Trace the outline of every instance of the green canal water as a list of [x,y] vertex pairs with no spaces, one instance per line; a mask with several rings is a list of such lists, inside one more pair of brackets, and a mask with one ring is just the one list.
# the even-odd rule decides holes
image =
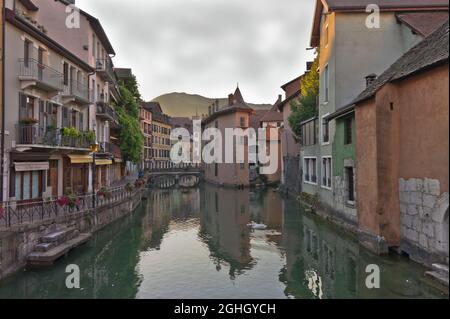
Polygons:
[[[218,189],[209,185],[187,191],[153,191],[136,212],[98,232],[89,243],[73,251],[50,268],[38,270],[24,270],[0,283],[0,298],[251,298],[445,298],[442,294],[427,285],[423,276],[425,269],[398,255],[382,258],[372,255],[358,245],[355,239],[312,215],[305,212],[298,202],[285,198],[270,190],[260,193],[243,190]],[[372,290],[366,288],[366,267],[373,264],[379,265],[381,272],[381,288]],[[74,263],[80,267],[81,289],[66,289],[66,266]],[[251,221],[268,225],[267,230],[253,230],[247,226]]]

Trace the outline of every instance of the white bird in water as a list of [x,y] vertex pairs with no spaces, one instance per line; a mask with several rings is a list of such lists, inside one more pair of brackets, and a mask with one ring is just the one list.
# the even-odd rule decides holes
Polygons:
[[255,230],[265,230],[267,229],[267,225],[263,224],[258,224],[253,221],[246,226],[251,227]]

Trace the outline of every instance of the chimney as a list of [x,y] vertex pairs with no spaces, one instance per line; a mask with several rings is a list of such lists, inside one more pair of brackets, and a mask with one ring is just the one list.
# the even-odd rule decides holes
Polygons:
[[283,99],[281,94],[279,94],[278,97],[278,101],[281,103]]
[[219,101],[217,98],[215,101],[215,107],[217,113],[219,110]]
[[368,87],[376,80],[377,76],[376,74],[369,74],[369,75],[365,77],[366,81],[366,87]]
[[228,106],[232,106],[234,103],[234,98],[233,94],[229,94],[228,99]]

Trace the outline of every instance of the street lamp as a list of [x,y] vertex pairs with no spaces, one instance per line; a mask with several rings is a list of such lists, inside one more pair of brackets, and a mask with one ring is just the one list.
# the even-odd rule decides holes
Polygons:
[[93,159],[92,178],[92,188],[93,192],[92,201],[92,207],[95,208],[95,202],[96,196],[95,191],[96,173],[96,153],[97,153],[99,149],[99,145],[96,143],[95,143],[91,145],[90,149],[92,153]]

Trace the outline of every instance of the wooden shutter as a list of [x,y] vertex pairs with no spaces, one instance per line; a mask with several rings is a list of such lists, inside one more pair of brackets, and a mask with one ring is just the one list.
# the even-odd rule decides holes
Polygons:
[[39,100],[39,124],[40,128],[44,128],[45,126],[45,102],[41,100]]

